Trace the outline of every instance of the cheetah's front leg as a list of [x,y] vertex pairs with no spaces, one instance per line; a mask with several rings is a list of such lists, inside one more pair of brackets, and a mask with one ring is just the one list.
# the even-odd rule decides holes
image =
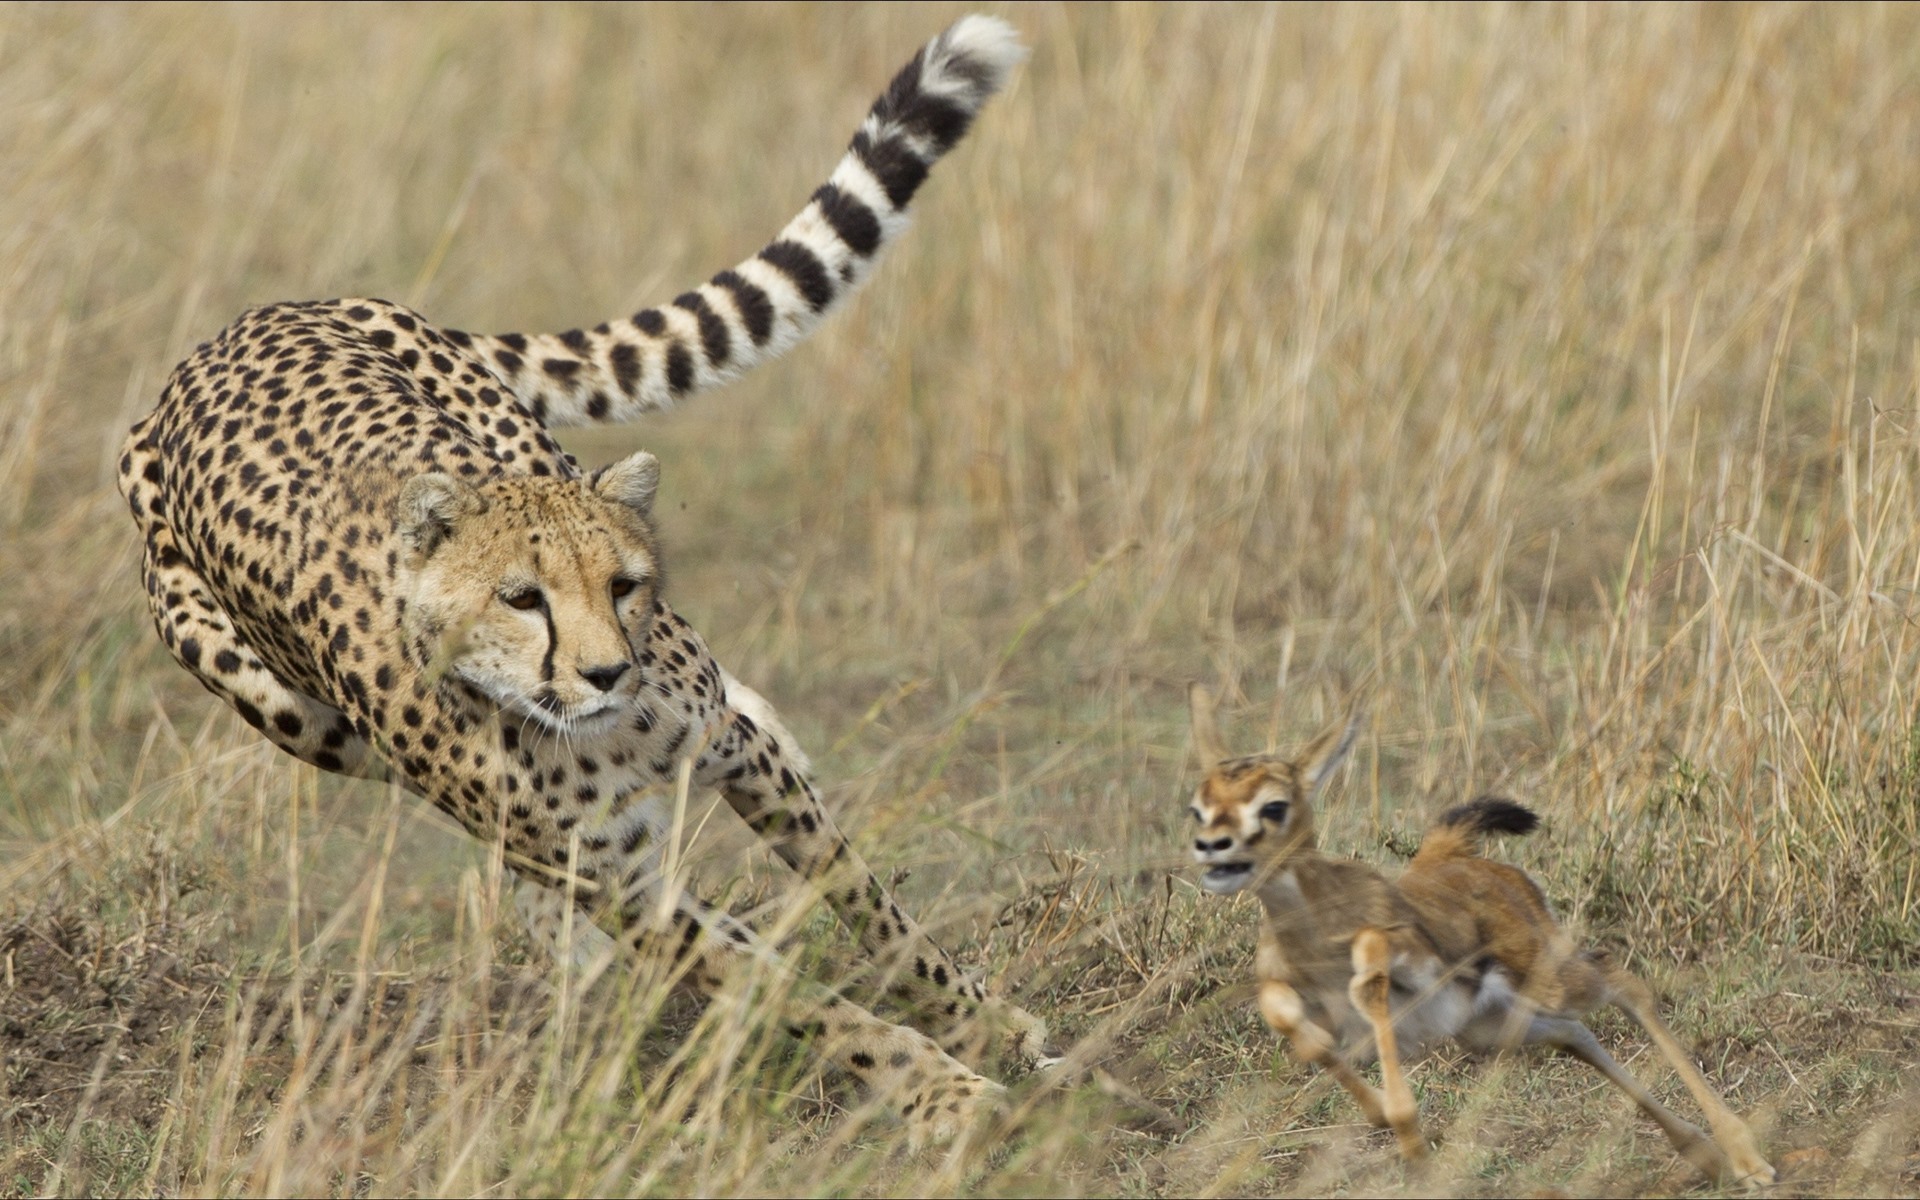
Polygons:
[[1026,1068],[1050,1060],[1045,1023],[1016,1006],[988,995],[982,985],[970,979],[901,907],[842,833],[813,790],[808,762],[766,699],[723,672],[728,707],[713,743],[696,765],[703,785],[716,787],[738,813],[786,863],[819,889],[843,923],[856,933],[862,952],[880,966],[892,968],[892,986],[910,1002],[916,1019],[949,1050],[979,1065],[1003,1052]]
[[[976,1123],[1004,1100],[1004,1089],[947,1054],[924,1033],[883,1020],[830,990],[800,977],[748,927],[728,913],[682,891],[663,920],[656,884],[630,890],[615,910],[602,915],[608,931],[646,960],[716,1002],[743,1002],[756,1007],[771,1000],[786,1033],[802,1041],[826,1064],[848,1074],[870,1095],[905,1121],[915,1145],[948,1141]],[[728,979],[751,960],[759,960],[750,990],[727,987]]]

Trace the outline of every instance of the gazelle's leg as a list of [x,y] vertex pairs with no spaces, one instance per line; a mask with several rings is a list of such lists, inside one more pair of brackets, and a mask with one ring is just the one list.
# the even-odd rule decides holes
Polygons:
[[1775,1170],[1762,1153],[1748,1125],[1728,1107],[1660,1017],[1652,992],[1636,977],[1613,964],[1604,965],[1609,1000],[1625,1012],[1646,1031],[1698,1103],[1730,1167],[1729,1177],[1748,1186],[1764,1186],[1777,1180]]
[[1545,1044],[1556,1048],[1592,1066],[1632,1099],[1660,1127],[1676,1150],[1699,1169],[1716,1179],[1728,1174],[1728,1160],[1702,1130],[1675,1114],[1651,1094],[1608,1053],[1584,1024],[1574,1019],[1534,1015],[1522,1039],[1528,1044]]
[[1351,949],[1354,974],[1348,989],[1353,1003],[1372,1026],[1381,1068],[1383,1110],[1388,1123],[1395,1131],[1404,1158],[1416,1159],[1425,1154],[1427,1147],[1419,1125],[1416,1104],[1401,1068],[1389,1004],[1390,988],[1391,947],[1387,934],[1377,929],[1364,929],[1356,936]]
[[1271,1028],[1288,1038],[1296,1056],[1304,1062],[1319,1066],[1335,1079],[1356,1100],[1370,1124],[1380,1128],[1388,1127],[1389,1123],[1380,1094],[1341,1057],[1331,1035],[1307,1016],[1303,1001],[1296,990],[1283,981],[1261,980],[1258,999],[1261,1016]]

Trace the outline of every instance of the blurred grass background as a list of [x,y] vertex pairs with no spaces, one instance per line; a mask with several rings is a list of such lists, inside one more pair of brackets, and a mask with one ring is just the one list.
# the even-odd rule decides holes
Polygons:
[[[857,841],[951,944],[1187,1124],[1175,1137],[1118,1130],[1091,1089],[996,1152],[901,1160],[893,1133],[845,1116],[852,1094],[715,1042],[714,1089],[667,1111],[645,1063],[700,1052],[708,1025],[630,989],[575,1010],[503,919],[484,849],[377,788],[319,776],[275,754],[170,661],[150,631],[111,461],[178,358],[252,303],[379,294],[462,329],[566,329],[653,303],[760,246],[827,172],[875,92],[958,6],[10,6],[0,8],[0,937],[0,1192],[1373,1191],[1663,1191],[1685,1185],[1660,1140],[1578,1070],[1532,1060],[1486,1066],[1442,1057],[1415,1073],[1444,1153],[1412,1176],[1321,1082],[1280,1056],[1247,1004],[1252,909],[1199,899],[1179,875],[1188,679],[1218,680],[1248,750],[1303,740],[1352,694],[1370,714],[1355,765],[1329,795],[1325,841],[1386,865],[1412,848],[1426,815],[1474,790],[1509,793],[1547,814],[1548,833],[1516,848],[1566,916],[1646,972],[1737,1107],[1754,1112],[1795,1190],[1872,1193],[1920,1189],[1920,494],[1920,11],[1904,6],[1025,6],[1007,10],[1035,55],[921,195],[915,228],[858,302],[791,358],[674,414],[566,440],[594,462],[643,446],[661,455],[673,603],[788,717]],[[720,833],[704,863],[709,886],[757,898],[782,883],[744,835]]]

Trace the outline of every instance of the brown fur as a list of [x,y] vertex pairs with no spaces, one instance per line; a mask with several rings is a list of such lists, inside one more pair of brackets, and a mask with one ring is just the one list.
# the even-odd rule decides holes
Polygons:
[[[1261,1016],[1308,1062],[1322,1066],[1351,1094],[1374,1125],[1392,1128],[1407,1159],[1421,1157],[1427,1148],[1401,1062],[1448,1038],[1490,1051],[1541,1042],[1588,1062],[1635,1100],[1687,1159],[1713,1177],[1759,1186],[1776,1177],[1746,1124],[1722,1102],[1660,1018],[1650,990],[1599,952],[1582,949],[1557,925],[1537,884],[1520,869],[1481,857],[1489,833],[1527,833],[1538,821],[1530,811],[1506,801],[1483,798],[1443,814],[1398,882],[1360,862],[1326,857],[1314,843],[1312,803],[1351,745],[1358,721],[1326,731],[1292,758],[1271,754],[1229,758],[1217,733],[1210,695],[1196,684],[1190,694],[1194,746],[1208,772],[1192,797],[1195,860],[1208,867],[1202,885],[1220,894],[1253,889],[1264,908],[1256,961]],[[1713,1137],[1669,1111],[1603,1050],[1578,1017],[1604,1004],[1615,1004],[1645,1029],[1706,1114]],[[1378,1058],[1382,1084],[1376,1089],[1355,1068],[1372,1051]]]

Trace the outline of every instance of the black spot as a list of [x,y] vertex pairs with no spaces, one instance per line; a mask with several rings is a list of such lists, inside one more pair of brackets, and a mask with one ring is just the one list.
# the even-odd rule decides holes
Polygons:
[[797,242],[783,239],[772,243],[761,251],[758,257],[779,270],[789,278],[814,312],[822,312],[834,297],[834,286],[825,266],[812,250]]
[[520,368],[522,361],[520,356],[511,351],[503,349],[495,352],[495,358],[501,367],[510,374],[517,373]]
[[622,843],[622,851],[624,855],[631,856],[650,839],[647,827],[643,824],[637,824],[626,836]]
[[629,396],[633,394],[641,373],[641,364],[637,347],[630,342],[616,342],[610,353],[610,362],[618,385],[622,392]]
[[542,361],[542,368],[547,375],[557,380],[566,380],[570,379],[579,372],[583,364],[577,360],[557,358],[548,358]]
[[587,335],[579,329],[571,329],[559,335],[561,341],[575,352],[584,356],[588,352],[590,345]]
[[527,348],[527,340],[524,335],[516,333],[500,334],[497,340],[514,351],[524,354]]
[[660,337],[666,332],[665,317],[656,309],[649,308],[636,313],[631,319],[633,324],[643,332],[654,337]]
[[850,150],[860,158],[881,185],[896,210],[904,209],[928,174],[928,166],[899,138],[886,138],[876,143],[863,128],[852,140]]
[[702,346],[710,366],[717,368],[727,362],[730,355],[731,334],[725,322],[699,292],[686,292],[673,301],[674,305],[694,314],[701,334]]
[[676,339],[669,343],[667,353],[667,374],[669,389],[674,396],[684,395],[693,385],[694,366],[690,354],[684,345]]
[[382,349],[391,349],[396,343],[396,336],[393,331],[385,329],[375,329],[368,334],[369,340]]
[[596,391],[591,396],[586,405],[586,412],[590,419],[601,420],[607,416],[610,405],[608,398],[601,392]]
[[751,339],[756,347],[764,345],[771,335],[775,309],[765,291],[730,269],[713,276],[712,283],[728,290]]
[[[875,102],[869,113],[881,124],[897,123],[916,135],[933,143],[937,153],[943,154],[959,141],[970,126],[972,115],[966,108],[943,96],[925,91],[920,86],[922,65],[917,57],[896,75],[885,92]],[[957,58],[951,61],[957,70],[971,78],[977,87],[985,84],[983,73],[968,70],[966,60]]]
[[296,738],[300,736],[303,730],[303,724],[301,720],[296,714],[289,712],[280,712],[275,715],[274,724],[279,731],[290,738]]
[[238,655],[229,649],[221,649],[215,656],[214,664],[217,671],[224,674],[231,674],[240,670],[241,662]]
[[197,639],[191,638],[185,638],[179,643],[178,650],[180,658],[189,668],[198,669],[201,655],[201,646]]
[[828,182],[817,189],[812,198],[819,206],[822,214],[844,243],[862,258],[871,257],[879,247],[882,235],[881,225],[876,215],[863,201]]

